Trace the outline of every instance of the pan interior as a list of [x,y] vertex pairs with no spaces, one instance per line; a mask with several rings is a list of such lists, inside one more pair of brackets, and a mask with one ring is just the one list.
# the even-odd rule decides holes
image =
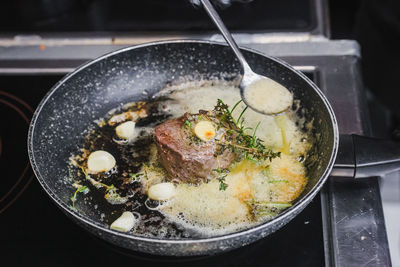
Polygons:
[[[31,159],[38,178],[48,192],[62,208],[69,209],[70,199],[75,190],[69,177],[68,164],[70,156],[76,152],[90,128],[96,127],[96,119],[104,117],[108,111],[127,102],[146,101],[168,85],[182,82],[182,76],[187,80],[210,80],[215,79],[233,81],[240,75],[240,67],[229,48],[222,45],[203,43],[178,42],[159,45],[145,46],[112,54],[95,61],[68,76],[55,86],[41,104],[32,123],[30,141]],[[314,143],[306,162],[309,182],[293,209],[301,203],[303,198],[307,198],[320,182],[330,162],[335,146],[335,136],[334,123],[331,113],[326,104],[310,82],[286,66],[272,59],[246,50],[245,55],[254,71],[276,80],[293,92],[295,99],[300,99],[302,108],[298,110],[299,114],[312,124],[312,133]],[[102,221],[102,213],[100,209],[96,209],[88,202],[80,202],[79,213],[84,219],[105,228],[109,226]],[[280,220],[281,215],[274,220]]]

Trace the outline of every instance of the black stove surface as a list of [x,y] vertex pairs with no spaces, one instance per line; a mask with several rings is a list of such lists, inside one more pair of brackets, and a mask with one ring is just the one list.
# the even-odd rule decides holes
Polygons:
[[[5,32],[74,32],[91,31],[97,32],[106,31],[135,31],[139,32],[160,31],[215,31],[215,27],[204,11],[198,8],[193,8],[188,0],[161,0],[139,1],[115,0],[92,1],[72,0],[35,1],[25,0],[17,0],[13,1],[4,1],[0,10],[0,31]],[[317,26],[314,0],[296,0],[262,1],[258,0],[247,3],[234,2],[229,8],[218,9],[229,30],[238,31],[311,31]]]
[[0,76],[0,108],[2,119],[0,135],[0,152],[1,180],[0,193],[0,256],[1,266],[81,266],[85,265],[94,266],[121,266],[145,264],[147,266],[156,266],[163,264],[178,266],[205,266],[325,266],[323,231],[321,209],[321,201],[319,195],[307,206],[305,210],[287,225],[275,233],[257,242],[239,249],[216,256],[186,258],[166,257],[161,257],[131,252],[114,246],[96,238],[75,224],[60,211],[41,188],[38,182],[34,179],[30,167],[25,170],[28,160],[26,145],[26,139],[28,128],[26,119],[31,117],[31,109],[36,107],[40,100],[52,85],[62,77],[54,75],[42,76]]

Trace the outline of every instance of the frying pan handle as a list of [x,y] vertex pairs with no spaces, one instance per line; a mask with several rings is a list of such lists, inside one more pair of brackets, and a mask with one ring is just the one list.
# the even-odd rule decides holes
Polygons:
[[370,137],[355,135],[340,135],[339,149],[336,161],[331,176],[347,177],[362,178],[376,176],[382,176],[386,174],[400,169],[400,142],[396,142],[388,139],[379,139]]

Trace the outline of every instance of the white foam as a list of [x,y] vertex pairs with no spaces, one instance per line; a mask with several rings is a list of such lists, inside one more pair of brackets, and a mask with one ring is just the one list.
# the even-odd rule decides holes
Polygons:
[[[290,111],[276,119],[276,117],[267,116],[248,109],[244,114],[245,126],[255,128],[258,122],[262,121],[256,135],[264,141],[266,146],[283,152],[283,156],[274,160],[271,165],[273,166],[270,175],[272,179],[280,179],[279,175],[282,168],[286,168],[290,164],[295,164],[294,170],[283,178],[289,181],[288,186],[271,184],[266,183],[266,175],[262,173],[262,169],[251,163],[241,164],[244,166],[236,166],[236,171],[231,171],[225,179],[228,186],[226,190],[219,190],[219,181],[215,180],[195,186],[181,183],[177,186],[175,197],[162,205],[159,209],[168,219],[180,225],[185,229],[192,230],[204,236],[212,236],[236,231],[258,223],[254,221],[244,200],[251,199],[258,201],[269,201],[292,200],[301,192],[305,182],[305,176],[304,166],[297,161],[297,157],[308,150],[309,144],[301,141],[307,136],[299,130],[295,123],[296,119],[294,112]],[[166,102],[174,118],[180,116],[185,112],[196,113],[200,110],[212,110],[217,103],[217,99],[221,99],[231,108],[241,99],[239,89],[228,83],[216,83],[198,82],[196,83],[182,84],[164,92],[171,100]],[[153,184],[168,180],[165,173],[151,167],[147,172],[148,179],[144,183],[146,189]],[[245,104],[240,104],[232,114],[236,119],[244,108]],[[286,199],[284,194],[276,194],[273,190],[280,190],[284,192],[291,192]]]

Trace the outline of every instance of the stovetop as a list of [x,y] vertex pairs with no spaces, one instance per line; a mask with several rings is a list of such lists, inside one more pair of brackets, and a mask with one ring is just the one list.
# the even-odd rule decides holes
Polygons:
[[[7,128],[1,132],[2,143],[1,168],[1,173],[6,174],[3,179],[2,190],[2,195],[6,194],[19,178],[22,174],[22,179],[2,203],[2,214],[0,234],[2,241],[0,248],[3,254],[2,261],[11,264],[23,265],[37,263],[45,266],[55,263],[60,267],[59,259],[63,259],[61,265],[69,266],[77,262],[92,264],[98,266],[114,263],[118,263],[124,265],[130,263],[144,263],[150,266],[163,262],[186,265],[189,260],[193,265],[227,266],[250,264],[257,266],[269,262],[276,266],[291,266],[296,265],[299,259],[304,258],[302,266],[324,266],[324,252],[321,209],[321,201],[318,196],[296,219],[281,230],[266,239],[244,248],[215,257],[199,257],[189,258],[159,257],[130,252],[113,246],[92,236],[71,221],[52,203],[35,179],[32,182],[32,170],[25,170],[28,160],[25,146],[28,127],[27,121],[30,117],[32,110],[26,106],[34,108],[52,85],[63,76],[55,75],[51,76],[47,75],[23,76],[0,76],[0,106],[2,114],[7,114]],[[17,106],[25,107],[26,113],[21,113]],[[21,175],[17,170],[24,170]],[[312,78],[312,74],[308,73],[308,77]],[[285,257],[290,252],[291,257]]]
[[[115,50],[117,46],[47,46],[44,52],[39,46],[13,47],[0,47],[0,110],[3,115],[0,136],[0,160],[2,185],[0,191],[0,240],[1,262],[7,266],[39,265],[43,266],[99,265],[133,265],[142,263],[153,266],[163,263],[178,265],[243,266],[335,266],[390,265],[390,260],[379,192],[379,186],[375,178],[366,179],[361,182],[346,182],[330,179],[322,191],[302,213],[279,231],[256,243],[221,255],[195,258],[166,258],[134,253],[114,247],[95,238],[68,219],[48,198],[28,168],[24,171],[27,165],[26,137],[28,128],[27,119],[40,100],[52,85],[61,78],[65,71],[107,51]],[[358,46],[351,42],[341,42],[327,41],[321,42],[273,44],[255,44],[251,46],[268,54],[278,56],[308,74],[321,88],[333,105],[341,133],[368,133],[368,120],[358,65]]]

